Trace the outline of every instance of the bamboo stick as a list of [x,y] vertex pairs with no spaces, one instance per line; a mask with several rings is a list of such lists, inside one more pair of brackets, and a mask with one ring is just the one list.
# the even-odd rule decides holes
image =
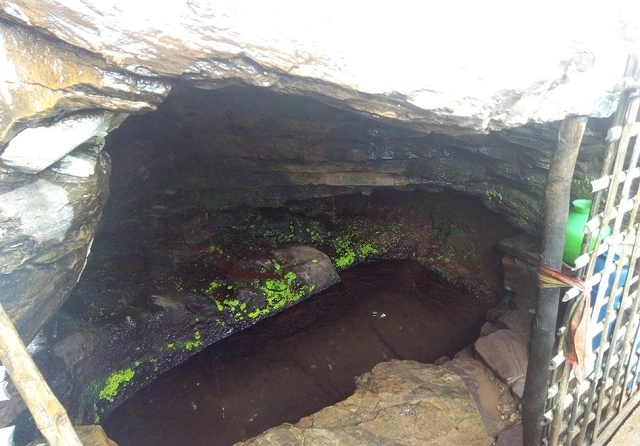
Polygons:
[[26,349],[20,337],[4,309],[0,303],[0,360],[6,369],[14,384],[32,414],[38,428],[51,446],[82,446],[69,419],[65,410],[48,386]]
[[[543,232],[543,248],[540,258],[540,263],[554,270],[560,270],[562,266],[562,257],[570,197],[571,182],[577,157],[587,121],[587,117],[569,117],[563,121],[558,133],[558,144],[553,156],[545,192],[545,222]],[[548,370],[551,359],[554,342],[560,292],[560,288],[540,288],[536,308],[535,322],[533,326],[523,400],[523,446],[538,446],[542,439],[543,421],[546,402]]]

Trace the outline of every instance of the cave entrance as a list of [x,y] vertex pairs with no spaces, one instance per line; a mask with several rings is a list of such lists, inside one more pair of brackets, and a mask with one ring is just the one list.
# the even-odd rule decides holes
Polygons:
[[[503,293],[501,258],[495,247],[499,240],[517,232],[501,216],[487,209],[479,199],[443,187],[449,180],[441,178],[445,166],[458,165],[468,170],[467,179],[477,173],[474,158],[455,158],[450,147],[410,131],[383,125],[306,99],[239,89],[211,92],[189,89],[170,97],[158,112],[132,117],[109,136],[105,149],[112,157],[111,193],[84,274],[65,306],[46,329],[54,341],[52,350],[73,378],[62,398],[78,423],[100,423],[112,410],[156,377],[205,348],[333,285],[339,280],[337,273],[359,264],[396,259],[411,259],[467,293],[468,298],[482,307],[495,304]],[[436,185],[414,179],[417,172],[439,178]]]

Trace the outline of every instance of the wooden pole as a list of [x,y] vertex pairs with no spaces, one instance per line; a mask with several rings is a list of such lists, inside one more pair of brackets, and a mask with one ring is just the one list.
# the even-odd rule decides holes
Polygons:
[[[558,134],[557,148],[552,157],[544,199],[545,215],[543,231],[542,251],[540,257],[540,264],[555,270],[562,270],[562,258],[570,199],[571,183],[578,154],[587,121],[587,117],[568,117],[562,122]],[[548,372],[554,344],[560,294],[560,288],[541,288],[539,290],[529,350],[529,357],[523,399],[523,446],[540,446],[542,439],[542,425],[547,395]]]
[[35,420],[37,427],[51,446],[82,446],[64,408],[59,402],[47,384],[33,361],[20,337],[4,309],[0,303],[0,359]]

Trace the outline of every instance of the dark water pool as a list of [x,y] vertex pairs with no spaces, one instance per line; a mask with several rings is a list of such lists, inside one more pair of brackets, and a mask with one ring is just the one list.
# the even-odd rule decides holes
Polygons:
[[444,355],[451,355],[476,339],[488,306],[470,295],[453,287],[416,263],[408,261],[384,261],[354,268],[342,274],[342,283],[319,295],[212,346],[161,376],[115,410],[104,424],[105,431],[121,446],[166,445],[228,445],[256,435],[270,427],[286,422],[296,423],[300,418],[348,397],[355,389],[354,378],[372,368],[376,363],[395,358],[432,362]]

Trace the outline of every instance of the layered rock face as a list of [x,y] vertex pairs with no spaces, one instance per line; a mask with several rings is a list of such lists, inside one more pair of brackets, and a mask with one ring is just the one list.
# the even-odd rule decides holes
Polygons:
[[613,109],[628,51],[632,51],[638,37],[631,2],[595,11],[573,0],[560,6],[548,1],[551,15],[544,2],[524,11],[508,8],[500,1],[460,7],[446,4],[419,6],[407,1],[385,6],[348,6],[336,1],[303,7],[287,0],[241,5],[231,1],[192,0],[181,3],[132,2],[113,0],[98,3],[87,0],[16,0],[5,3],[0,12],[8,19],[44,30],[46,34],[103,57],[109,65],[140,76],[181,78],[215,87],[237,81],[290,93],[311,94],[328,102],[377,117],[401,120],[422,131],[437,130],[443,133],[468,133],[510,127],[531,121],[544,122],[558,120],[570,113],[607,117]]
[[[80,276],[109,192],[109,156],[101,151],[108,134],[130,115],[154,110],[175,90],[156,115],[135,117],[112,142],[117,173],[112,186],[134,196],[136,182],[145,181],[150,168],[162,164],[180,180],[179,185],[216,198],[206,204],[212,209],[222,208],[230,202],[257,205],[355,192],[368,194],[377,187],[458,192],[476,197],[515,226],[533,234],[540,232],[542,214],[540,202],[559,120],[572,113],[591,117],[574,184],[574,195],[580,195],[599,170],[607,118],[615,109],[618,93],[633,80],[624,77],[628,56],[640,43],[640,28],[632,22],[634,2],[621,2],[602,10],[591,10],[579,2],[539,4],[527,11],[490,1],[481,4],[422,6],[406,1],[383,7],[327,2],[306,6],[283,0],[246,5],[231,1],[190,0],[185,2],[58,0],[12,0],[0,4],[0,297],[28,343],[65,300]],[[148,133],[128,138],[138,126]]]

